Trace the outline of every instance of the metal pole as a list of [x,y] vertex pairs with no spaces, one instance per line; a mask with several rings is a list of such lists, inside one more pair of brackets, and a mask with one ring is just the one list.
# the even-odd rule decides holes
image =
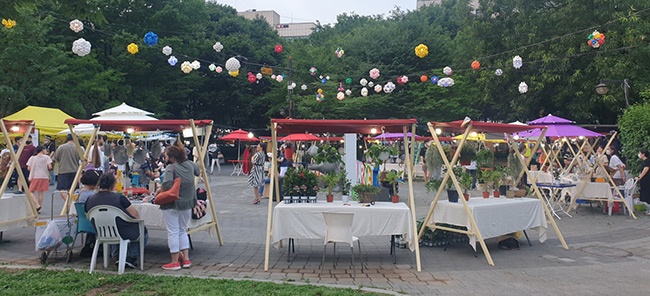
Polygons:
[[294,104],[292,96],[293,94],[293,87],[291,87],[292,83],[293,83],[292,78],[292,58],[290,55],[289,60],[289,85],[288,89],[289,103],[289,110],[288,115],[289,113],[289,118],[293,118],[293,112],[292,112],[294,105],[293,107]]
[[628,108],[630,107],[629,100],[629,88],[628,79],[624,79],[623,82],[624,94],[626,103],[626,107]]

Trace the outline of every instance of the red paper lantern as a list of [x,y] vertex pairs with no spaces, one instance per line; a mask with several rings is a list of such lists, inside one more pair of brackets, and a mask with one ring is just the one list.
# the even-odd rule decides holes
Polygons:
[[421,82],[426,82],[428,81],[428,77],[426,75],[422,75],[420,78]]
[[248,72],[248,81],[251,83],[255,83],[256,81],[257,80],[255,75],[250,72]]
[[480,62],[476,60],[474,60],[471,64],[472,69],[477,70],[480,68]]
[[280,53],[284,50],[283,49],[282,45],[279,44],[275,46],[275,52],[279,54]]

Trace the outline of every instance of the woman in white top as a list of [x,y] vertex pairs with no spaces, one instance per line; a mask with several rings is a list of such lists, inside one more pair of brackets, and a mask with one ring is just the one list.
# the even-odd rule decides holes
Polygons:
[[624,174],[625,164],[621,160],[618,155],[618,151],[616,147],[611,147],[607,152],[608,155],[610,155],[609,164],[610,169],[614,171],[612,178],[617,186],[623,185],[626,181],[625,172]]

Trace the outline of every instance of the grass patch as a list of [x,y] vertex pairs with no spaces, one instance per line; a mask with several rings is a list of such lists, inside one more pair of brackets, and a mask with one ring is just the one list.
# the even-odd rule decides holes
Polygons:
[[186,277],[162,276],[154,276],[143,274],[128,274],[119,275],[70,271],[54,271],[42,269],[24,270],[8,270],[0,269],[0,289],[2,295],[86,295],[90,296],[109,295],[251,295],[316,295],[320,296],[333,295],[382,295],[354,289],[341,289],[303,285],[280,284],[250,281],[240,281],[217,279],[205,279]]

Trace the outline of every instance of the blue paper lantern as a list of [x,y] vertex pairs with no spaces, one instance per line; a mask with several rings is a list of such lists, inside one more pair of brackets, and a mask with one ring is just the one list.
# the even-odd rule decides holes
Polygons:
[[151,32],[146,33],[144,37],[144,43],[150,46],[156,45],[158,42],[158,37],[156,33],[149,31]]
[[327,83],[327,79],[326,78],[322,78],[321,81],[322,84],[326,84]]
[[439,80],[438,76],[434,76],[436,75],[432,76],[430,80],[431,80],[431,83],[436,84],[437,84]]

